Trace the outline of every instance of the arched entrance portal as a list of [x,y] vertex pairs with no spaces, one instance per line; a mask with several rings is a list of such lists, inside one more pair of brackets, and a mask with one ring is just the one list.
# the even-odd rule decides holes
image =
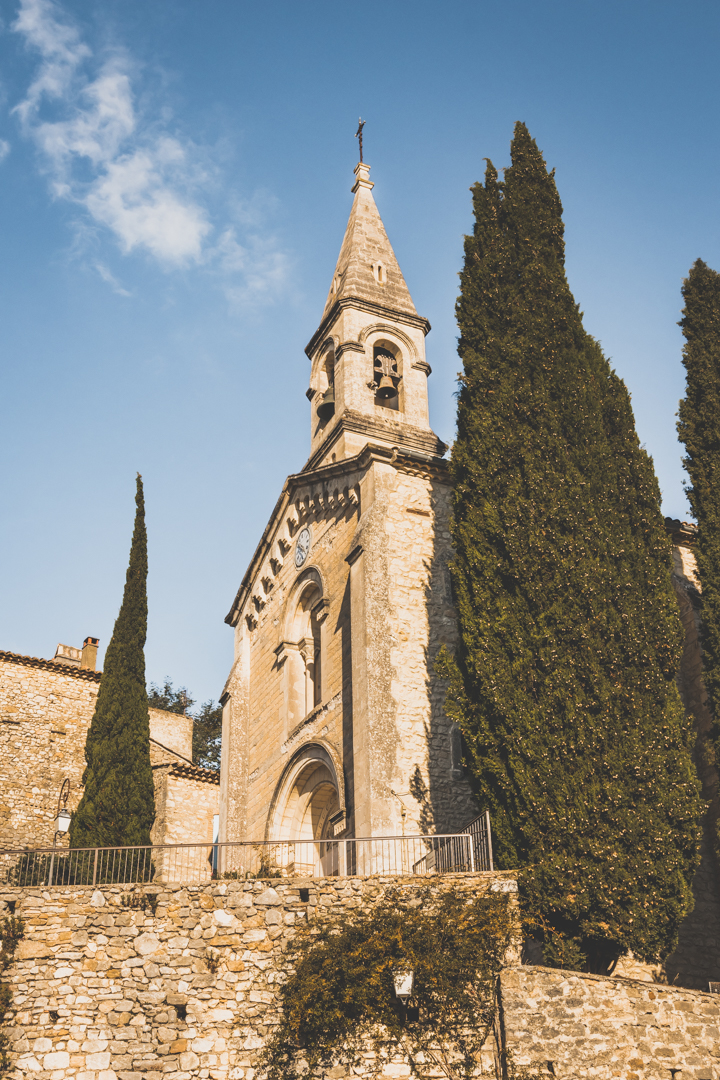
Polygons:
[[283,863],[292,864],[295,872],[334,874],[339,872],[337,842],[332,842],[344,810],[341,786],[338,782],[338,769],[329,749],[318,743],[311,743],[299,750],[288,765],[278,785],[269,816],[267,835],[269,840],[280,842],[284,852],[287,841],[287,853],[283,853]]

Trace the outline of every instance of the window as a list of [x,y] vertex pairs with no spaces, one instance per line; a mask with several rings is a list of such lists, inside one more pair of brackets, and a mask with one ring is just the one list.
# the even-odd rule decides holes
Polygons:
[[374,277],[377,283],[381,285],[385,284],[387,280],[387,276],[386,269],[380,261],[371,265]]
[[287,725],[289,732],[322,701],[322,629],[321,624],[323,616],[322,592],[318,582],[310,577],[296,598],[288,629],[288,639],[284,643],[286,685]]

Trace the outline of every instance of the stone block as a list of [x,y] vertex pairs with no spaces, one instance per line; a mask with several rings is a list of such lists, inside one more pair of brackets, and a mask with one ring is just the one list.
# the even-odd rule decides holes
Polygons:
[[42,1065],[44,1070],[49,1071],[68,1069],[70,1062],[70,1057],[68,1051],[56,1051],[51,1053],[45,1054]]
[[282,900],[277,892],[274,888],[269,887],[253,898],[254,904],[259,907],[270,906],[278,906],[282,904]]
[[93,1054],[100,1053],[106,1050],[108,1046],[108,1039],[95,1038],[93,1039],[89,1039],[81,1044],[81,1050],[87,1054]]

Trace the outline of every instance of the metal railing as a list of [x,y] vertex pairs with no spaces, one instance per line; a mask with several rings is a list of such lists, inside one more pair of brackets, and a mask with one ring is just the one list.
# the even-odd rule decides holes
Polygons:
[[489,822],[481,828],[459,834],[326,840],[301,840],[192,844],[137,847],[82,849],[48,848],[33,850],[0,850],[0,883],[19,886],[43,886],[157,883],[200,884],[213,880],[268,878],[438,874],[492,869]]
[[471,821],[462,832],[469,835],[472,839],[474,864],[477,870],[490,871],[494,870],[490,819],[489,812],[486,811]]

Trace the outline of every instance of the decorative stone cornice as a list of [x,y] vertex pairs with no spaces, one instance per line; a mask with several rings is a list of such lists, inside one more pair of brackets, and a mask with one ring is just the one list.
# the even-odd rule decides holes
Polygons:
[[364,354],[365,352],[365,345],[361,342],[349,340],[340,343],[335,350],[335,357],[338,361],[344,353],[353,352]]
[[336,419],[327,436],[311,456],[304,467],[303,472],[314,470],[322,459],[327,456],[342,434],[347,431],[366,436],[368,440],[379,439],[393,446],[440,459],[448,449],[447,445],[428,429],[416,427],[390,419],[381,420],[347,409]]
[[296,530],[307,522],[334,515],[357,513],[360,507],[359,495],[361,478],[374,461],[389,464],[400,471],[445,484],[449,484],[448,463],[437,455],[414,452],[402,447],[391,447],[368,444],[359,455],[313,468],[305,467],[302,472],[289,476],[243,579],[232,606],[224,622],[236,627],[241,615],[245,616],[249,629],[253,630],[258,624],[259,616],[267,602],[268,594],[262,583],[263,578],[276,577],[283,564],[283,558],[290,550]]
[[336,300],[305,349],[306,354],[311,360],[321,342],[325,340],[330,328],[344,309],[351,308],[375,315],[392,322],[402,323],[421,329],[426,336],[432,327],[426,318],[395,309],[357,296],[344,296]]

